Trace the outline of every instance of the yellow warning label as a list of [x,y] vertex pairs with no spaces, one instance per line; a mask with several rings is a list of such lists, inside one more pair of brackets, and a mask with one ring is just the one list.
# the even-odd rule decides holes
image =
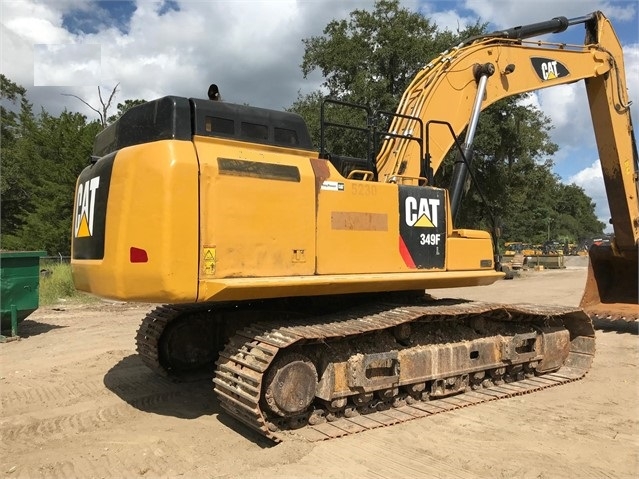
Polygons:
[[214,275],[216,270],[216,247],[205,247],[203,250],[203,267],[205,275]]
[[89,237],[90,235],[87,218],[83,213],[80,223],[76,237]]
[[433,223],[431,221],[426,215],[422,215],[415,223],[413,226],[418,227],[434,227]]

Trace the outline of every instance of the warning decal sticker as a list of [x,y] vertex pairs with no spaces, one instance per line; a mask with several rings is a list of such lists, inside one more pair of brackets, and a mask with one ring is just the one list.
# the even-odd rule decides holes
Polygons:
[[216,247],[204,247],[202,256],[203,260],[203,273],[206,275],[214,275],[216,270]]

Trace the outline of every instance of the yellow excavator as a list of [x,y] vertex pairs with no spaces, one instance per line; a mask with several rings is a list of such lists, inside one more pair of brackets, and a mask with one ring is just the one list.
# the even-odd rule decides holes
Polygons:
[[[424,67],[406,91],[387,131],[364,130],[372,146],[369,158],[344,157],[324,150],[324,128],[351,128],[322,118],[322,144],[318,155],[301,116],[210,99],[167,96],[131,109],[96,137],[92,160],[77,180],[72,243],[72,269],[76,288],[110,299],[161,303],[142,320],[136,339],[140,359],[159,374],[178,379],[212,377],[219,402],[228,414],[276,442],[292,436],[317,441],[359,432],[478,403],[522,394],[580,379],[588,371],[596,348],[592,320],[580,308],[539,305],[512,305],[433,298],[424,292],[432,288],[487,285],[503,278],[490,232],[454,227],[469,167],[475,130],[481,110],[503,97],[585,79],[617,237],[605,260],[620,265],[612,274],[636,270],[637,222],[636,155],[625,83],[622,50],[610,23],[600,11],[573,19],[559,18],[479,36],[450,49]],[[584,46],[525,40],[583,23],[587,32]],[[459,152],[451,185],[433,185],[433,177],[453,144]],[[329,99],[327,107],[363,108],[366,115],[375,115],[366,108]]]

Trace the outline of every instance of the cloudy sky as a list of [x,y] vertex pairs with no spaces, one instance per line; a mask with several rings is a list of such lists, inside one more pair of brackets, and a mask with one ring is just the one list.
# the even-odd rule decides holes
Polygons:
[[[119,83],[115,103],[130,99],[151,99],[169,94],[190,97],[205,97],[209,83],[216,82],[220,87],[224,100],[275,109],[289,108],[299,93],[307,93],[317,89],[321,80],[317,72],[304,79],[299,68],[304,53],[302,39],[319,35],[330,20],[348,17],[348,13],[357,8],[372,9],[373,0],[155,0],[118,1],[62,0],[3,0],[0,4],[0,70],[13,81],[27,88],[29,101],[56,115],[64,109],[82,112],[92,119],[96,115],[78,100],[62,94],[78,95],[92,105],[98,106],[97,85],[108,93]],[[476,21],[489,22],[491,30],[538,22],[557,16],[578,17],[600,9],[610,18],[623,45],[630,98],[635,100],[633,116],[639,119],[639,0],[606,1],[594,0],[454,0],[447,1],[402,0],[402,5],[429,17],[442,29],[456,30]],[[597,215],[606,223],[609,216],[584,87],[581,83],[538,91],[530,100],[553,120],[553,140],[561,147],[555,158],[555,172],[566,182],[581,185],[597,204]],[[583,43],[583,26],[579,25],[562,34],[547,36],[544,40],[573,43]]]

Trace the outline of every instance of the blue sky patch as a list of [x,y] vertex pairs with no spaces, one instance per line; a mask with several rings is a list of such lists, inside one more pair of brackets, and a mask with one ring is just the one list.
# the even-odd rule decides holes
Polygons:
[[63,15],[63,21],[62,26],[70,32],[76,34],[94,34],[105,28],[116,27],[121,33],[128,33],[130,26],[130,21],[132,16],[136,9],[135,2],[130,0],[112,1],[97,0],[88,2],[81,8],[71,10]]
[[177,2],[173,0],[164,0],[157,13],[161,16],[171,11],[181,11]]

